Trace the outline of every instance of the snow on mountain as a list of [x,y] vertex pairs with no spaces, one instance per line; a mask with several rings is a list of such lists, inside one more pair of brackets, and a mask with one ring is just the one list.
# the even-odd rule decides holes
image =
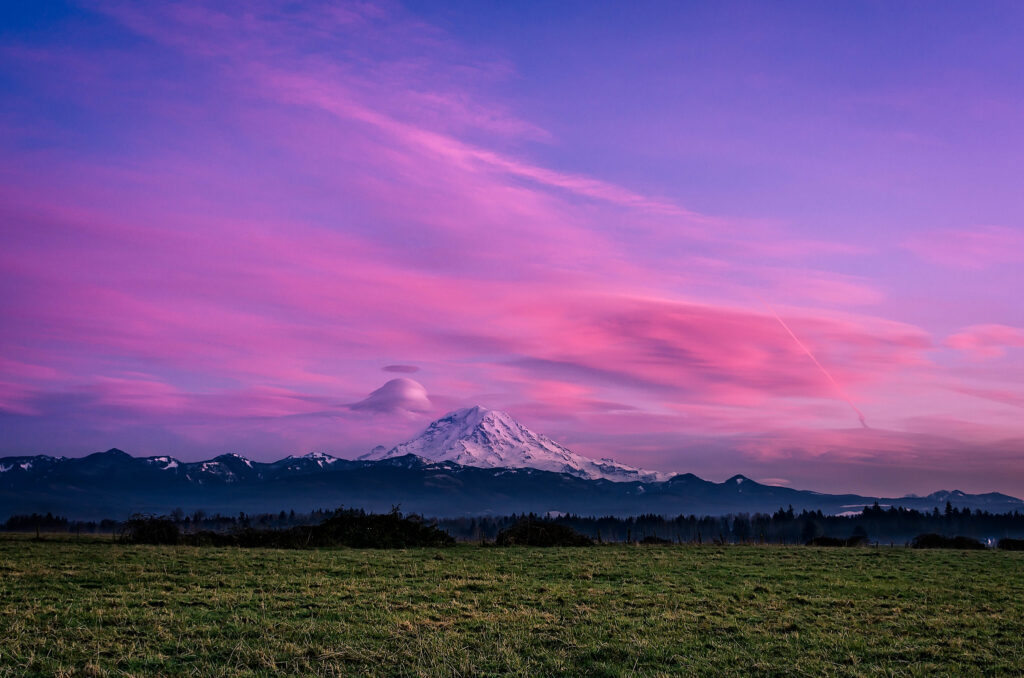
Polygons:
[[461,465],[488,468],[530,468],[574,475],[582,478],[648,482],[665,480],[673,474],[643,470],[617,463],[610,459],[595,460],[575,453],[544,436],[533,432],[505,413],[476,406],[452,412],[430,424],[422,434],[389,450],[379,447],[360,457],[361,460],[382,460],[411,454],[435,462],[453,462]]
[[322,468],[329,466],[339,461],[339,458],[323,452],[315,451],[298,457],[291,455],[273,464],[295,470],[313,467]]
[[172,470],[179,467],[180,463],[175,459],[168,456],[158,456],[145,458],[146,462],[162,470]]
[[9,457],[0,459],[0,473],[14,472],[17,473],[24,472],[28,473],[44,471],[56,463],[66,460],[66,457],[61,456],[53,457],[45,455]]
[[330,465],[338,461],[338,458],[323,452],[311,452],[302,456],[302,458],[307,459],[316,463],[320,466]]

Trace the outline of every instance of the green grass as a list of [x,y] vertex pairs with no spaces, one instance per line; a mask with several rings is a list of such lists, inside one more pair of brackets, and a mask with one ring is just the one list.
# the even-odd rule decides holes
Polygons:
[[850,675],[1021,674],[1024,660],[1024,553],[769,547],[654,547],[614,546],[579,549],[479,548],[395,551],[347,550],[291,551],[129,546],[72,538],[37,543],[26,537],[1,537],[0,542],[0,675],[526,675]]

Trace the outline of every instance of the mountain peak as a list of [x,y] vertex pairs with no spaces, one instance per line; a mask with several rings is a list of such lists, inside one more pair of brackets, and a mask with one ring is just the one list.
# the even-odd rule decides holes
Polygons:
[[505,420],[513,420],[508,414],[496,410],[492,410],[479,405],[460,409],[450,412],[443,417],[432,423],[431,426],[449,423],[459,423],[460,425],[475,426],[487,419],[494,420],[502,419]]
[[238,470],[244,468],[253,469],[253,462],[247,458],[236,453],[225,453],[218,456],[206,464],[220,464],[229,469]]
[[104,463],[122,459],[132,459],[131,455],[117,448],[112,448],[105,451],[92,453],[82,458],[83,459],[90,459],[96,462],[104,462]]
[[303,458],[330,463],[337,461],[337,457],[321,451],[313,451],[301,456]]
[[582,478],[624,481],[654,481],[663,479],[669,475],[629,467],[610,460],[594,460],[574,453],[544,435],[538,434],[525,427],[507,413],[477,405],[451,412],[430,424],[420,436],[386,451],[378,448],[359,458],[365,460],[387,459],[411,454],[435,462],[454,462],[461,465],[489,468],[530,468],[574,475]]
[[306,462],[314,464],[321,468],[335,463],[340,460],[334,456],[321,451],[314,451],[303,455],[299,458]]

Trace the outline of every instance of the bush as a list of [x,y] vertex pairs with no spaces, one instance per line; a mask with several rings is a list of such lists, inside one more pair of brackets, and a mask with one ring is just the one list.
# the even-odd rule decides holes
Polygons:
[[130,544],[175,545],[179,543],[181,535],[175,522],[168,518],[139,515],[135,515],[125,523],[120,538],[121,542]]
[[355,510],[339,510],[321,524],[310,526],[298,526],[283,530],[259,530],[247,528],[230,534],[205,531],[185,536],[186,543],[198,546],[227,546],[281,548],[337,547],[370,548],[448,547],[455,543],[452,537],[432,524],[425,523],[417,516],[404,517],[397,510],[387,514],[369,514]]
[[912,540],[911,547],[921,549],[932,549],[939,548],[969,550],[976,550],[985,549],[986,547],[983,543],[976,539],[964,536],[948,537],[933,533],[919,535]]
[[455,545],[452,537],[432,524],[425,523],[417,516],[404,517],[396,510],[386,514],[366,514],[361,511],[349,511],[339,512],[319,525],[308,528],[297,528],[299,538],[306,537],[306,544],[312,546],[333,546],[340,545],[359,548],[445,547]]
[[534,520],[524,520],[513,526],[499,532],[496,538],[496,545],[501,546],[537,546],[542,547],[565,546],[593,546],[593,540],[577,532],[569,527],[554,523]]
[[868,539],[866,535],[860,535],[858,534],[846,539],[831,537],[816,537],[806,542],[806,545],[811,546],[836,547],[851,547],[860,546],[867,543]]
[[1002,550],[1015,551],[1024,551],[1024,539],[1003,538],[999,540],[997,547]]
[[182,543],[193,546],[238,546],[239,544],[236,535],[231,533],[210,531],[209,530],[182,535]]
[[649,535],[640,540],[639,544],[646,545],[669,545],[673,543],[672,540],[651,535]]

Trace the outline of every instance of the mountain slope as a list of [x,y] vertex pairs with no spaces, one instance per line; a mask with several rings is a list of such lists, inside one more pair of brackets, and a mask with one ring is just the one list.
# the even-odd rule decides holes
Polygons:
[[571,451],[547,437],[530,430],[505,413],[476,406],[455,411],[431,423],[425,431],[417,437],[388,450],[379,447],[359,459],[366,462],[399,457],[411,454],[433,462],[453,462],[460,465],[484,468],[530,468],[558,473],[564,473],[587,479],[605,479],[619,482],[628,481],[654,482],[668,479],[672,474],[643,470],[617,463],[610,459],[594,460]]

